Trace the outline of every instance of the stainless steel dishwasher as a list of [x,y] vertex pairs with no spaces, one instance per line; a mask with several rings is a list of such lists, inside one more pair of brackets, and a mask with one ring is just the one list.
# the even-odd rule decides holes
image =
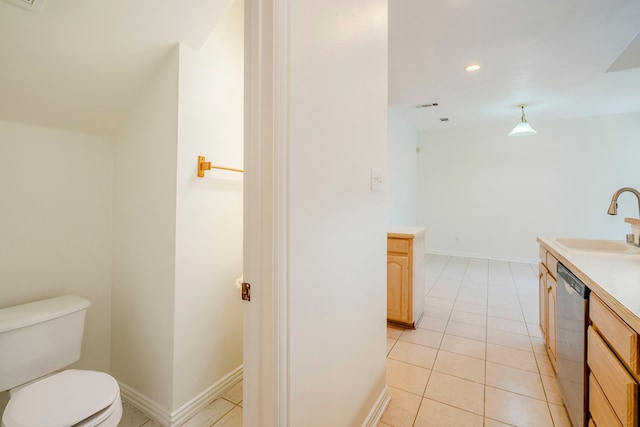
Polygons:
[[586,334],[588,311],[588,300],[590,289],[562,264],[558,262],[557,271],[557,311],[556,315],[557,323],[557,377],[562,397],[572,423],[573,427],[582,427],[586,426],[587,402],[586,359]]

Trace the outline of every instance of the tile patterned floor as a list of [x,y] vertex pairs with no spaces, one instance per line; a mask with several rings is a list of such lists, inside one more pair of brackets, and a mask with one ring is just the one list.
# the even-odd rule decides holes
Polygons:
[[381,419],[380,427],[466,426],[491,427],[507,426],[570,427],[570,423],[561,401],[554,371],[548,358],[538,324],[538,265],[434,255],[427,255],[427,287],[424,316],[416,331],[388,326],[387,381],[392,401]]
[[[223,394],[221,397],[214,401],[204,409],[182,425],[182,427],[242,427],[242,407],[243,383],[239,382]],[[118,427],[158,427],[160,424],[148,418],[141,412],[125,402],[124,404],[123,416]]]
[[[548,358],[538,326],[538,286],[537,265],[434,255],[427,255],[427,286],[424,317],[416,330],[387,327],[387,380],[392,400],[378,427],[472,427],[537,426],[571,427],[560,397],[554,371]],[[242,427],[242,381],[186,423],[184,427]],[[154,427],[159,425],[126,403],[120,427]]]

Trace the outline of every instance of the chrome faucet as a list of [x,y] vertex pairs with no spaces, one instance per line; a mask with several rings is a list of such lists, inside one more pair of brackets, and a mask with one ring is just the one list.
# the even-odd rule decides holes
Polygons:
[[607,212],[610,215],[617,215],[617,200],[620,195],[624,192],[632,192],[636,196],[638,200],[639,212],[639,219],[640,217],[640,192],[633,188],[628,187],[624,187],[615,192],[612,198],[611,203]]

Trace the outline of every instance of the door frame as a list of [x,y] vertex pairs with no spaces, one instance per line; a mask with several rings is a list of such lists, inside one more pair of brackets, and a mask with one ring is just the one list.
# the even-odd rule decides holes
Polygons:
[[243,262],[244,280],[251,284],[251,302],[244,302],[243,334],[244,398],[242,422],[246,425],[268,427],[289,427],[289,214],[289,54],[289,20],[290,0],[245,0],[245,35],[244,180]]

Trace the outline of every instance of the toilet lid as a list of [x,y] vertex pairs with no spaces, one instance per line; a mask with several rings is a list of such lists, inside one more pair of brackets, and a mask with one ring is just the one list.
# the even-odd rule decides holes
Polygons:
[[66,370],[33,383],[15,392],[10,399],[3,416],[3,423],[9,427],[67,427],[76,424],[111,405],[119,395],[119,388],[115,379],[106,373],[93,371],[75,370]]

